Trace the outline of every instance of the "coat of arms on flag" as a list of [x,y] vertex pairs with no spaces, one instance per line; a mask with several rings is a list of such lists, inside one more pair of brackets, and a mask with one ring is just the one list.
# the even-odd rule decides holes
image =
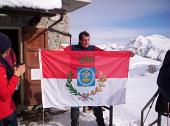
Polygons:
[[42,94],[43,106],[44,108],[53,107],[57,107],[80,106],[101,106],[108,105],[121,104],[125,103],[126,82],[128,75],[128,71],[130,55],[130,52],[126,51],[112,51],[108,52],[100,51],[88,51],[84,52],[80,51],[52,51],[42,50],[39,52],[40,60],[40,64],[42,75],[41,83],[42,89]]
[[77,85],[80,86],[95,86],[95,68],[78,68],[77,73],[78,73],[77,76],[78,74],[77,79]]

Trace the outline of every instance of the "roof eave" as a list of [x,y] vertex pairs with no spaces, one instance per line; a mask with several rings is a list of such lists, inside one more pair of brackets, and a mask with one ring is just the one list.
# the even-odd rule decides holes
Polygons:
[[72,12],[87,5],[91,3],[91,0],[62,0],[62,3],[63,7],[62,8],[64,9],[68,12]]

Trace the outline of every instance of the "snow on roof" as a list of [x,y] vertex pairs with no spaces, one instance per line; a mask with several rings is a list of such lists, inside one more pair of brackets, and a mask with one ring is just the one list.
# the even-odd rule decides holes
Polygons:
[[60,0],[1,0],[0,3],[0,8],[5,7],[13,7],[11,8],[16,7],[20,8],[24,7],[26,8],[41,9],[49,10],[52,9],[61,9],[62,7],[62,1]]

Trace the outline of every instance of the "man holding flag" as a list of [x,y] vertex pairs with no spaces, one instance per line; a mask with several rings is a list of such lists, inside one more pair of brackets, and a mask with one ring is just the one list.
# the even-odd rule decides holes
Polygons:
[[[90,36],[88,32],[84,31],[80,33],[79,36],[79,41],[78,45],[74,45],[66,47],[64,50],[67,51],[105,51],[95,46],[91,45],[90,45],[89,41],[90,43]],[[94,112],[94,114],[96,118],[96,120],[98,124],[98,126],[105,126],[104,121],[102,109],[99,105],[99,107],[92,107]],[[71,126],[78,126],[79,124],[78,120],[79,116],[79,107],[71,107]]]
[[42,96],[43,108],[57,107],[58,108],[68,107],[72,106],[71,111],[71,126],[78,126],[79,124],[78,120],[79,116],[79,106],[92,106],[96,119],[98,126],[105,126],[102,109],[100,106],[108,106],[121,104],[125,104],[126,84],[128,76],[129,62],[130,56],[133,56],[134,54],[128,51],[104,51],[101,49],[89,44],[90,39],[90,35],[86,31],[79,33],[79,41],[78,45],[74,45],[66,47],[64,51],[44,50],[40,50],[39,54],[40,63],[40,67],[42,76],[41,80]]

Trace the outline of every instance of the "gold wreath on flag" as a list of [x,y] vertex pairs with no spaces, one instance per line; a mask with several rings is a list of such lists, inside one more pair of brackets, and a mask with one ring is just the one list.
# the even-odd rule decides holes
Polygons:
[[98,84],[99,85],[95,87],[95,89],[87,93],[81,93],[79,92],[73,87],[72,82],[73,72],[71,72],[67,74],[67,77],[66,86],[71,94],[78,96],[80,96],[79,99],[81,99],[83,101],[87,101],[88,99],[93,100],[90,96],[95,95],[100,92],[102,92],[104,87],[105,87],[105,83],[107,79],[106,76],[107,75],[102,72],[99,72],[99,79],[97,80]]

